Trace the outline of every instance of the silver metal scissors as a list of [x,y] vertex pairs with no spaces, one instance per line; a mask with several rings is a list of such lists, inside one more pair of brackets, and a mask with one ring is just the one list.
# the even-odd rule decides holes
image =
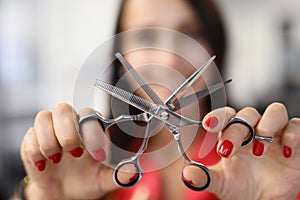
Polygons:
[[[112,96],[144,112],[137,115],[122,115],[114,119],[107,119],[96,112],[83,117],[78,121],[80,126],[84,121],[92,119],[98,120],[105,132],[111,125],[121,122],[130,120],[135,121],[143,121],[148,123],[146,130],[144,139],[139,150],[130,158],[123,160],[115,167],[113,177],[114,181],[121,187],[131,187],[141,180],[143,173],[141,166],[140,168],[139,158],[143,153],[146,150],[148,141],[153,131],[157,125],[163,122],[173,135],[177,143],[178,149],[185,161],[185,166],[192,165],[196,166],[203,172],[206,177],[206,184],[198,187],[195,186],[189,182],[185,181],[181,175],[181,179],[186,186],[193,190],[200,191],[204,190],[210,185],[210,174],[208,169],[202,164],[191,160],[186,154],[183,148],[180,138],[180,128],[184,126],[201,126],[203,121],[195,121],[178,114],[175,112],[195,100],[195,95],[199,99],[212,93],[220,89],[232,80],[226,81],[223,83],[216,84],[206,89],[189,96],[180,98],[177,102],[175,100],[178,93],[182,92],[196,81],[204,70],[208,67],[215,57],[211,58],[184,82],[164,103],[157,95],[139,75],[121,54],[117,53],[116,56],[119,60],[132,74],[135,79],[145,92],[152,99],[153,103],[131,93],[99,80],[94,83],[96,87],[106,92]],[[136,168],[137,174],[129,183],[122,183],[119,179],[118,174],[122,167],[127,165],[132,165]],[[234,123],[241,123],[247,126],[250,131],[250,136],[244,141],[242,145],[245,145],[251,142],[256,136],[251,126],[244,121],[236,118],[228,123],[227,127]]]

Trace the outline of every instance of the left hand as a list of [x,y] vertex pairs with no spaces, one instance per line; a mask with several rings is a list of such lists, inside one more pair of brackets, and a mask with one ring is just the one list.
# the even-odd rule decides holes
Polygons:
[[[233,109],[228,107],[215,110],[207,114],[204,119],[204,129],[210,133],[218,133],[223,130],[218,142],[217,151],[222,158],[216,165],[209,167],[211,174],[212,181],[208,191],[216,194],[219,198],[224,199],[295,199],[300,191],[300,118],[288,119],[288,115],[285,106],[279,103],[274,103],[269,105],[262,116],[253,108],[248,107],[237,112]],[[274,137],[273,143],[255,140],[249,145],[242,147],[241,144],[245,139],[249,133],[249,129],[245,126],[241,124],[233,124],[225,130],[223,129],[232,117],[236,117],[244,119],[254,128],[257,135],[261,136]],[[214,124],[210,124],[206,121],[211,121],[213,118]]]

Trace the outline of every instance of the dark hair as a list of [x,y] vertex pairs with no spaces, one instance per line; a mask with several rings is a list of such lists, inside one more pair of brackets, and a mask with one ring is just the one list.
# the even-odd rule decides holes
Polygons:
[[[220,12],[213,0],[189,0],[185,1],[188,2],[194,10],[197,16],[199,23],[203,24],[204,29],[202,33],[204,37],[208,42],[208,43],[212,49],[213,53],[217,56],[216,63],[222,75],[223,71],[224,73],[223,67],[226,48],[226,37],[224,25],[223,21],[221,17]],[[117,21],[115,32],[117,34],[125,30],[121,30],[122,17],[124,9],[123,10],[126,0],[123,0],[120,7],[120,11],[118,16]],[[118,68],[115,74],[117,76]]]

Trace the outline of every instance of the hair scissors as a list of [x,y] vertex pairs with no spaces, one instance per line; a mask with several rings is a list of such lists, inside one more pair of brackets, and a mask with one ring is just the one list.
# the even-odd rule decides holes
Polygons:
[[[208,67],[215,57],[211,58],[185,81],[164,103],[158,96],[139,75],[121,54],[117,53],[116,56],[119,60],[132,74],[135,79],[145,92],[152,99],[153,103],[131,93],[99,80],[94,83],[96,87],[106,92],[112,96],[144,112],[137,115],[121,115],[114,119],[107,119],[96,112],[81,118],[79,121],[79,125],[85,121],[90,119],[94,119],[98,120],[105,132],[112,124],[130,120],[137,121],[143,121],[148,123],[146,130],[144,139],[139,150],[130,158],[122,160],[114,169],[113,179],[120,187],[129,187],[134,185],[141,180],[143,173],[141,166],[140,168],[139,158],[143,153],[147,147],[147,144],[152,132],[159,123],[164,123],[169,130],[173,135],[176,141],[178,149],[185,161],[184,165],[185,167],[191,165],[198,167],[206,177],[206,183],[201,186],[195,186],[186,180],[181,175],[181,179],[186,186],[192,190],[201,191],[206,189],[210,183],[210,174],[208,168],[202,164],[191,160],[186,154],[183,148],[180,138],[180,128],[184,126],[201,126],[203,121],[196,121],[183,116],[174,112],[196,100],[192,96],[196,95],[197,99],[202,98],[221,88],[232,80],[226,81],[223,83],[216,84],[194,94],[176,100],[176,96],[181,92],[183,92],[199,78],[204,70]],[[118,179],[118,174],[125,165],[133,165],[137,172],[136,176],[128,183],[123,183]],[[267,140],[269,139],[256,137],[253,128],[245,121],[234,117],[228,124],[227,127],[235,123],[240,123],[246,125],[250,131],[250,136],[244,141],[242,145],[245,145],[251,142],[254,138]]]

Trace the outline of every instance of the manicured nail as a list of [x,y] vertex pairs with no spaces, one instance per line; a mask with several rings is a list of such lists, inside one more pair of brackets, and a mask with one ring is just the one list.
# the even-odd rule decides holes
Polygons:
[[76,148],[68,152],[72,155],[72,156],[78,158],[82,156],[83,152],[83,148],[79,147]]
[[192,185],[194,183],[190,180],[186,179],[184,175],[183,174],[182,172],[182,177],[183,181],[187,183],[188,184]]
[[261,156],[263,154],[264,150],[264,144],[261,142],[257,140],[255,140],[253,148],[253,154],[256,156]]
[[39,171],[44,171],[46,166],[46,164],[45,160],[40,160],[35,162],[35,166],[38,170]]
[[52,163],[56,164],[60,162],[61,160],[62,154],[61,153],[58,153],[54,154],[50,156],[49,155],[49,159],[53,162]]
[[207,118],[205,122],[205,126],[206,126],[212,129],[216,127],[218,123],[218,121],[219,121],[217,117],[213,116],[211,116]]
[[138,178],[138,174],[137,172],[134,176],[129,179],[130,182],[134,181]]
[[283,153],[284,157],[289,158],[291,156],[292,152],[291,148],[287,146],[284,146],[283,151]]
[[223,157],[227,157],[225,158],[229,157],[230,153],[231,154],[233,147],[232,141],[231,143],[229,140],[225,140],[220,146],[218,150],[218,153]]
[[100,148],[95,150],[94,149],[93,153],[96,159],[100,162],[102,162],[106,160],[106,154],[104,150],[105,149]]

